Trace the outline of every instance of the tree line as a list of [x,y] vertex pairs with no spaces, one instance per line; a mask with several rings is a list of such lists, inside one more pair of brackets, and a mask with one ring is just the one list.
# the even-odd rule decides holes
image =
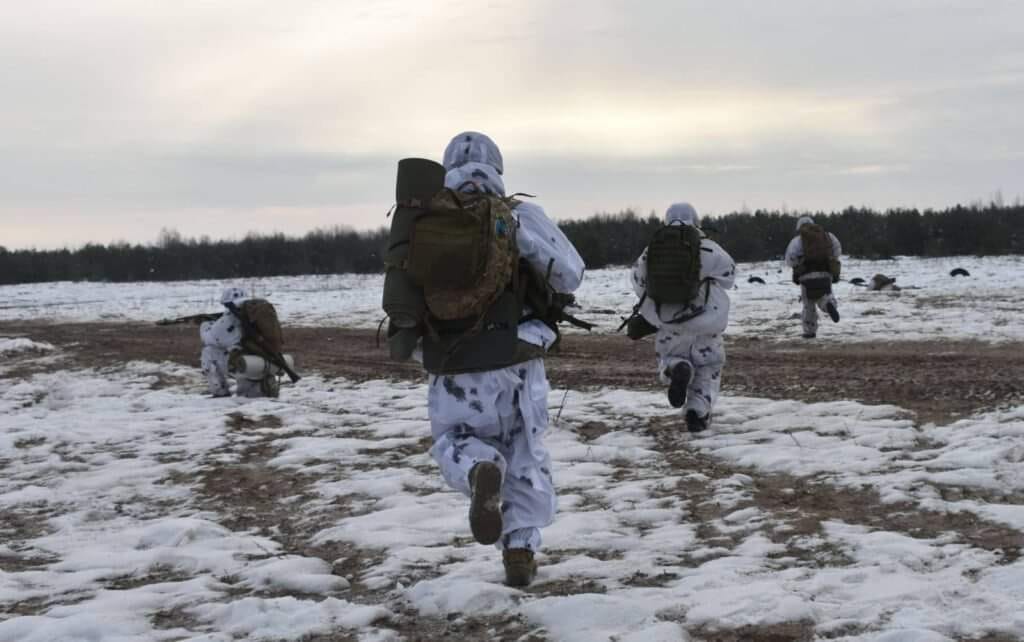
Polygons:
[[[174,230],[163,230],[154,244],[89,244],[77,250],[8,250],[0,246],[0,284],[29,283],[51,281],[157,281],[347,273],[370,273],[383,271],[382,259],[387,241],[387,229],[360,232],[338,227],[310,232],[302,237],[251,234],[240,240],[184,239]],[[899,255],[932,256],[1024,254],[1024,205],[957,205],[943,210],[896,209],[881,212],[865,208],[850,208],[834,213],[806,212],[840,239],[846,255],[877,259]],[[643,249],[663,219],[653,214],[644,217],[630,210],[613,214],[601,213],[586,219],[561,221],[560,226],[579,251],[590,269],[632,263]],[[721,244],[738,261],[758,261],[780,257],[794,234],[796,219],[804,213],[758,210],[705,218],[702,222],[707,235]]]
[[[895,209],[881,212],[866,208],[847,208],[839,212],[803,212],[793,213],[763,210],[740,212],[702,219],[701,224],[706,234],[721,245],[738,261],[759,261],[781,258],[789,241],[795,236],[795,224],[800,216],[808,215],[839,238],[845,255],[869,259],[884,259],[899,255],[930,257],[944,256],[1024,254],[1024,205],[1005,206],[993,203],[989,205],[956,206],[943,210]],[[630,210],[616,214],[601,214],[589,219],[561,222],[560,226],[581,253],[590,268],[632,263],[642,251],[656,229],[663,224],[663,217],[652,214],[643,218]]]

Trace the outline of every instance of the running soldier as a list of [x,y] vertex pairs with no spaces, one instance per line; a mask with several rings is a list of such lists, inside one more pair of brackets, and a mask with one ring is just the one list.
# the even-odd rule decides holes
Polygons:
[[841,270],[841,245],[836,236],[815,223],[810,216],[799,217],[796,226],[797,235],[793,238],[786,249],[785,260],[787,265],[792,268],[792,281],[801,287],[803,338],[812,339],[816,337],[818,326],[818,308],[827,313],[833,322],[838,322],[840,317],[831,285],[839,281]]
[[628,323],[628,335],[634,340],[656,332],[655,347],[658,360],[658,377],[668,388],[668,399],[673,408],[683,408],[687,430],[695,433],[705,430],[711,422],[712,411],[720,390],[722,372],[725,362],[723,334],[728,324],[730,300],[726,291],[733,287],[736,271],[735,262],[718,244],[705,237],[699,226],[698,213],[689,203],[675,203],[666,210],[666,224],[656,232],[651,242],[634,265],[631,277],[632,287],[640,299]]

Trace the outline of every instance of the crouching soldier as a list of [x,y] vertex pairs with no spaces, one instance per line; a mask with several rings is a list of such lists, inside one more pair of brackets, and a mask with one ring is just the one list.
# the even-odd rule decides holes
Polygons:
[[796,226],[797,235],[791,241],[786,249],[785,260],[787,265],[793,269],[792,276],[793,282],[801,287],[803,338],[810,339],[816,337],[818,326],[818,308],[826,312],[833,322],[838,322],[840,317],[832,290],[832,284],[839,281],[841,269],[841,245],[836,236],[815,223],[811,217],[803,216],[798,219]]
[[216,319],[203,321],[200,327],[200,336],[204,346],[201,355],[202,371],[206,377],[210,394],[214,397],[231,396],[229,376],[236,380],[236,395],[242,397],[279,397],[280,375],[286,373],[294,383],[299,377],[294,373],[292,356],[282,354],[283,342],[281,328],[273,305],[262,299],[250,299],[244,289],[229,286],[222,294],[221,303],[228,309]]
[[708,427],[720,389],[725,357],[723,335],[728,323],[730,300],[726,290],[733,287],[736,269],[734,260],[716,243],[706,238],[700,230],[697,212],[689,203],[675,203],[666,211],[666,224],[654,234],[651,242],[634,265],[631,276],[633,288],[640,300],[627,324],[629,337],[635,340],[656,332],[655,346],[660,380],[668,386],[668,401],[673,408],[683,408],[686,427],[691,432],[700,432]]
[[[390,340],[393,358],[408,358],[416,344],[429,378],[428,411],[434,443],[430,451],[448,485],[470,498],[468,522],[475,541],[502,549],[506,584],[519,587],[529,585],[536,575],[535,553],[541,547],[541,529],[552,522],[557,506],[550,457],[543,440],[548,426],[548,383],[542,357],[558,341],[557,322],[566,318],[561,309],[581,283],[585,264],[574,247],[538,205],[508,197],[502,179],[503,159],[492,139],[477,132],[465,132],[453,138],[444,154],[444,166],[415,158],[399,162],[398,204],[392,226],[383,304],[391,319]],[[401,314],[395,297],[400,279],[410,300],[420,299]],[[411,167],[418,167],[419,179],[410,179]]]

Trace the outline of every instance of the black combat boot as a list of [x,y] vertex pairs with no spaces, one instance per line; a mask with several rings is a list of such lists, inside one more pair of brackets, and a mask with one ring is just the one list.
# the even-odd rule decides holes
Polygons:
[[710,418],[710,413],[702,417],[693,409],[686,410],[685,418],[687,430],[692,433],[696,433],[705,430],[708,426]]
[[682,408],[686,401],[688,388],[693,378],[693,369],[690,363],[686,361],[681,361],[673,367],[669,374],[671,381],[668,391],[668,397],[670,404],[673,408]]
[[826,310],[829,316],[833,322],[839,322],[840,316],[838,311],[834,303],[830,302],[826,304]]
[[503,550],[503,560],[506,576],[506,585],[513,587],[526,587],[532,582],[536,575],[537,567],[533,551],[523,548]]
[[469,519],[472,533],[476,541],[482,544],[493,544],[498,541],[502,533],[503,527],[501,508],[501,489],[502,481],[501,470],[496,464],[489,462],[479,462],[470,470],[469,480],[472,493]]

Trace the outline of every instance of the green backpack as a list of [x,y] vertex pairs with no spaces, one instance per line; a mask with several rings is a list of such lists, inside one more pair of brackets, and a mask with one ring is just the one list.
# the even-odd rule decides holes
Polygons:
[[800,227],[799,233],[803,247],[805,272],[820,271],[830,271],[830,259],[832,259],[832,245],[830,236],[822,226],[812,223],[807,223]]
[[484,194],[467,194],[445,188],[432,198],[426,212],[416,219],[411,235],[407,269],[414,283],[423,289],[427,309],[432,317],[444,321],[481,317],[510,285],[518,264],[517,223],[512,214],[515,200]]
[[266,300],[257,298],[244,301],[238,308],[252,329],[259,335],[255,337],[244,336],[241,343],[244,348],[251,351],[250,343],[254,340],[263,344],[272,352],[279,354],[283,351],[284,345],[282,329],[274,306]]
[[664,304],[689,304],[696,298],[701,284],[701,232],[691,225],[665,225],[655,232],[647,250],[647,274],[646,293],[659,307]]

